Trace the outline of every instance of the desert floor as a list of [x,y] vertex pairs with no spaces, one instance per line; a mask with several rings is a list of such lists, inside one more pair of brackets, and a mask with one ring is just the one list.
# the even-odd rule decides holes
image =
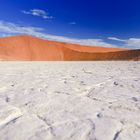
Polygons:
[[140,140],[140,62],[115,62],[110,62],[0,62],[0,140]]

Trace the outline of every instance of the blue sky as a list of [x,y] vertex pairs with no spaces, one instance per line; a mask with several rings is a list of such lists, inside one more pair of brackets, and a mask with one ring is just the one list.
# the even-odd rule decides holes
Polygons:
[[37,36],[43,38],[59,41],[89,45],[100,45],[110,47],[140,48],[140,0],[0,0],[0,36],[2,37],[10,35],[27,34]]

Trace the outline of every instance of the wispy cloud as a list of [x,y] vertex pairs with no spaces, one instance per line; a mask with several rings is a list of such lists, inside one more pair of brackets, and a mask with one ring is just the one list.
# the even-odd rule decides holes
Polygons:
[[[25,26],[21,26],[17,24],[9,22],[1,21],[0,22],[0,32],[4,34],[0,34],[2,37],[2,35],[6,36],[7,35],[9,36],[10,34],[14,35],[13,34],[17,35],[15,34],[22,34],[31,35],[45,39],[57,41],[64,42],[79,44],[83,45],[96,46],[113,47],[118,47],[117,45],[113,45],[104,41],[105,40],[99,39],[79,39],[66,37],[62,36],[58,36],[45,33],[45,31],[44,29],[39,27]],[[124,47],[131,47],[129,46],[135,47],[139,47],[140,49],[140,39],[130,38],[132,39],[127,40],[124,45]]]
[[42,31],[44,29],[41,28],[28,26],[24,27],[26,26],[21,26],[17,24],[12,23],[10,22],[0,21],[0,32],[6,33],[10,33],[15,34],[13,33],[18,34],[35,34]]
[[114,37],[108,37],[109,40],[120,41],[125,42],[126,40],[121,39]]
[[140,48],[140,38],[133,38],[125,39],[121,39],[114,37],[108,37],[108,39],[117,41],[122,42],[123,42],[123,46],[129,48]]
[[50,16],[49,13],[44,10],[38,9],[32,9],[28,11],[22,10],[21,12],[28,15],[36,16],[40,17],[44,19],[52,19],[53,17],[54,16]]
[[130,38],[127,40],[125,45],[129,47],[140,48],[140,38]]
[[77,23],[74,21],[69,23],[71,25],[75,25]]

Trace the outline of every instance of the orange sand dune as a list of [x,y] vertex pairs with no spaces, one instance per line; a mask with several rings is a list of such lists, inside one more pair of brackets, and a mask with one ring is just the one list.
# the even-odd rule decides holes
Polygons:
[[14,36],[12,37],[0,38],[0,60],[22,60],[39,61],[52,60],[50,61],[67,60],[116,60],[140,60],[140,50],[131,50],[119,48],[108,48],[96,46],[93,47],[89,46],[85,46],[73,44],[64,43],[60,42],[44,40],[36,37],[28,36]]

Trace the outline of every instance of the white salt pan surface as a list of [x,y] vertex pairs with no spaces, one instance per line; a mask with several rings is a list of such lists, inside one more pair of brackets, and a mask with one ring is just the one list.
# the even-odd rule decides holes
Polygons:
[[140,62],[1,62],[0,65],[0,140],[139,140],[140,138]]

